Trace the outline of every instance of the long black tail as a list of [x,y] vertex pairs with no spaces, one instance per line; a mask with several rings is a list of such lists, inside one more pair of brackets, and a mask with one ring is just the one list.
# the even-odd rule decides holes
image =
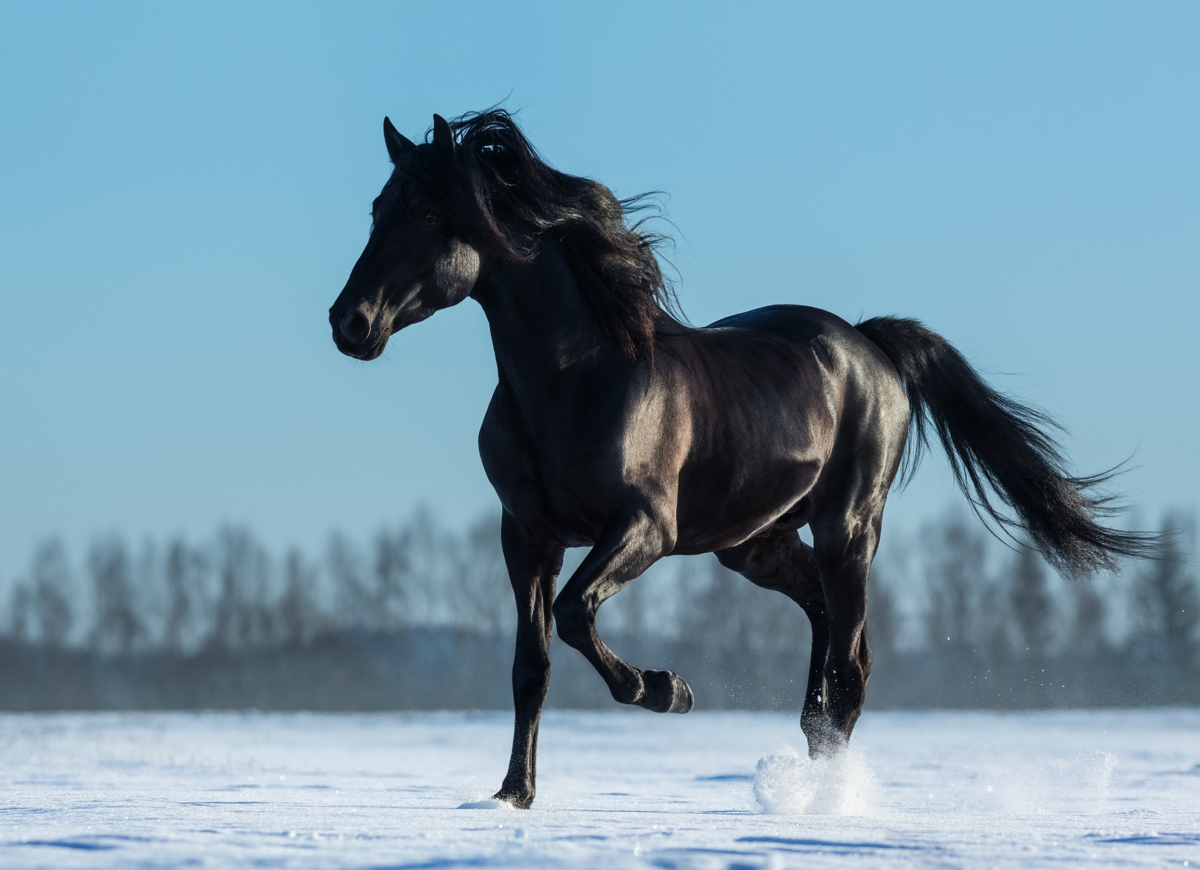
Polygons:
[[[1153,556],[1158,538],[1154,535],[1113,530],[1096,521],[1117,512],[1111,498],[1095,491],[1115,476],[1115,470],[1088,477],[1074,477],[1067,473],[1065,459],[1047,432],[1059,428],[1049,416],[992,390],[954,347],[916,320],[878,316],[861,322],[855,327],[882,349],[900,372],[911,406],[914,435],[906,463],[906,474],[914,470],[922,449],[928,444],[928,429],[931,424],[949,458],[957,483],[974,505],[1004,529],[1022,528],[1058,572],[1074,577],[1116,567],[1116,558]],[[990,499],[993,493],[1015,513],[1015,519],[1001,512]]]

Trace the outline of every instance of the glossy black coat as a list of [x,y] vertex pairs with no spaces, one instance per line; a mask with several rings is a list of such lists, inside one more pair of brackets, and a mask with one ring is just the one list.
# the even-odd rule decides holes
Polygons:
[[[812,623],[813,646],[801,723],[813,754],[834,750],[846,742],[861,711],[872,660],[864,631],[869,570],[879,542],[884,507],[914,423],[931,426],[949,451],[963,484],[995,518],[1022,526],[1058,566],[1085,572],[1108,561],[1111,553],[1138,552],[1144,541],[1103,528],[1092,521],[1103,502],[1086,494],[1096,480],[1070,478],[1032,411],[992,392],[946,342],[914,321],[880,318],[854,326],[827,311],[783,304],[735,315],[701,329],[685,326],[645,295],[625,297],[613,278],[617,316],[597,302],[591,272],[578,262],[577,189],[594,198],[599,229],[619,243],[630,230],[605,188],[545,169],[504,112],[449,124],[436,116],[430,142],[415,146],[385,121],[385,139],[397,169],[375,205],[375,231],[329,315],[335,341],[344,354],[375,359],[392,333],[470,296],[482,306],[490,326],[499,380],[479,433],[480,456],[503,507],[501,536],[519,615],[513,674],[515,733],[509,769],[497,797],[526,808],[534,798],[537,725],[549,682],[551,625],[592,663],[617,701],[661,712],[688,712],[694,700],[686,681],[668,670],[640,670],[615,656],[596,634],[595,615],[601,604],[665,555],[714,552],[724,565],[800,604]],[[503,190],[486,187],[502,174],[487,162],[521,149],[531,188],[540,176],[563,182],[562,223],[526,217],[525,236],[498,234],[493,225],[534,213],[517,200],[507,211],[478,203],[489,197],[520,197],[521,175],[510,168]],[[566,547],[591,547],[583,563],[556,594],[557,579]],[[1017,514],[1011,521],[987,501],[988,486]],[[475,138],[482,117],[501,138]],[[812,548],[796,531],[811,526]],[[651,322],[639,346],[638,322]]]

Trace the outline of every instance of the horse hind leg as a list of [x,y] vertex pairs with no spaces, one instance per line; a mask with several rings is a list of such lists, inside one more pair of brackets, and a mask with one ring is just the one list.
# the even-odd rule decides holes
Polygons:
[[801,727],[807,739],[811,755],[817,756],[829,745],[828,702],[825,674],[829,637],[829,624],[824,595],[814,551],[800,540],[798,532],[791,530],[779,530],[763,538],[756,538],[736,547],[715,553],[722,565],[738,573],[760,587],[780,592],[795,601],[802,609],[810,621],[812,642],[807,684],[801,718]]
[[553,606],[553,614],[561,639],[583,654],[603,678],[615,700],[658,712],[686,713],[693,708],[694,696],[686,681],[671,671],[639,670],[616,656],[597,635],[594,618],[600,605],[643,572],[669,549],[665,532],[647,513],[638,513],[614,524],[592,550],[558,595]]
[[865,689],[871,668],[871,655],[865,631],[868,574],[878,545],[881,522],[881,509],[860,520],[845,516],[828,523],[814,523],[814,546],[829,622],[829,647],[824,674],[828,697],[826,708],[827,745],[819,752],[836,751],[846,744],[861,713],[865,698]]

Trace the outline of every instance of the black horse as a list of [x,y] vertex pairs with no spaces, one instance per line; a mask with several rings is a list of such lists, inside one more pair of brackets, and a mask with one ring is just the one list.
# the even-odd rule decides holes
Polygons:
[[[499,380],[478,437],[482,464],[503,505],[502,544],[519,613],[513,679],[516,720],[510,767],[496,798],[527,808],[534,798],[537,729],[548,685],[551,626],[594,665],[617,701],[659,712],[688,712],[694,703],[689,684],[670,670],[639,670],[614,655],[595,632],[599,606],[664,555],[714,552],[723,565],[797,602],[812,623],[812,652],[801,724],[812,754],[834,751],[848,740],[862,707],[872,660],[864,631],[869,570],[878,545],[886,497],[908,450],[912,468],[931,426],[950,457],[957,480],[979,510],[1006,528],[1020,528],[1061,573],[1086,574],[1148,551],[1150,538],[1107,528],[1097,522],[1111,507],[1094,489],[1110,476],[1072,477],[1050,436],[1048,418],[992,390],[949,343],[916,321],[882,316],[853,325],[824,310],[782,304],[735,315],[699,329],[678,319],[655,253],[658,238],[630,220],[641,201],[617,199],[603,184],[558,172],[541,160],[507,112],[492,109],[448,122],[437,115],[424,143],[413,144],[384,119],[385,142],[395,170],[374,204],[371,237],[329,314],[335,343],[343,353],[366,361],[380,356],[390,335],[468,297],[482,305],[490,326]],[[558,594],[555,586],[566,546],[592,550]],[[797,530],[810,527],[814,546],[803,544]]]

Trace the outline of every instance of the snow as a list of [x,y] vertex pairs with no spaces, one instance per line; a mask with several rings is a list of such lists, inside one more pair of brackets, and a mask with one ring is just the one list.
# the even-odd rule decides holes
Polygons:
[[530,812],[495,807],[488,799],[504,774],[511,731],[508,714],[66,714],[0,715],[0,868],[159,867],[409,868],[494,867],[680,868],[897,867],[1200,866],[1200,710],[1027,713],[868,712],[860,722],[852,753],[835,762],[809,762],[795,718],[778,714],[698,712],[673,717],[620,709],[607,713],[549,712],[542,723],[538,799]]

